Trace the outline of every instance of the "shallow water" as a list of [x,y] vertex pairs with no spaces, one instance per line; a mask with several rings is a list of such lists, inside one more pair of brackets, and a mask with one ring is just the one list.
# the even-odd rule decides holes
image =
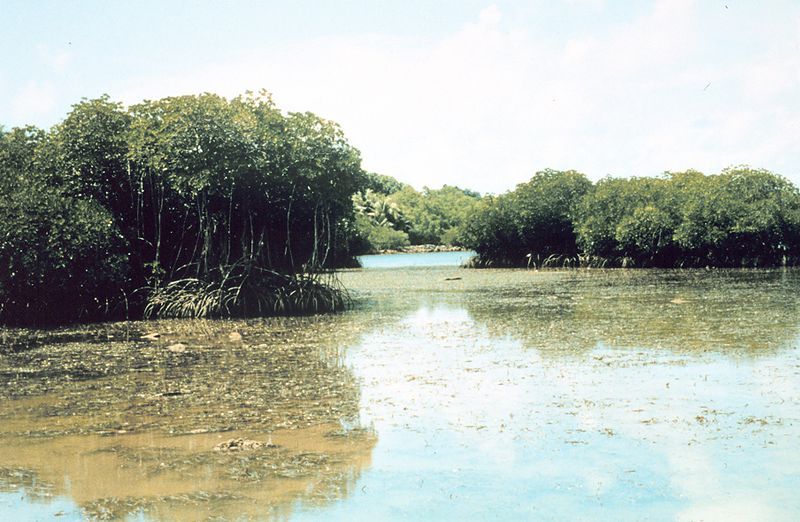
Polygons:
[[[355,310],[335,316],[283,320],[131,323],[71,330],[33,336],[0,358],[3,397],[0,418],[0,511],[4,519],[107,517],[166,520],[177,518],[432,519],[796,520],[800,514],[800,352],[800,271],[501,271],[432,267],[397,270],[353,270],[340,274],[355,300]],[[278,447],[236,452],[213,451],[216,443],[238,437],[271,442]],[[140,339],[157,331],[159,339]]]

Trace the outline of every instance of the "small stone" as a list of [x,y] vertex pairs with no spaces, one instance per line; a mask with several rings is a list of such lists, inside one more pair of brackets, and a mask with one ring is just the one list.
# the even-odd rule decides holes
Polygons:
[[242,335],[238,332],[235,331],[230,333],[228,337],[230,341],[235,342],[241,341],[242,339]]
[[174,353],[182,353],[186,352],[187,346],[181,343],[177,343],[167,346],[168,350]]

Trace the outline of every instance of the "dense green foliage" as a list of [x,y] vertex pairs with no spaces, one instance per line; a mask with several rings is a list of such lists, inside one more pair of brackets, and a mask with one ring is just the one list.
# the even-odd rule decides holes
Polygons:
[[352,245],[353,251],[359,253],[370,253],[385,250],[395,250],[409,245],[408,231],[410,228],[410,224],[397,205],[387,196],[368,188],[362,192],[355,194],[352,198],[356,214],[354,222]]
[[569,264],[599,264],[611,266],[772,266],[795,262],[800,255],[800,191],[786,179],[765,170],[737,166],[710,177],[694,171],[667,174],[658,178],[605,178],[593,186],[579,173],[548,171],[537,173],[531,181],[502,196],[484,199],[481,210],[469,221],[467,228],[468,245],[479,253],[478,265]]
[[800,252],[800,192],[787,180],[768,171],[741,167],[724,170],[720,175],[705,176],[695,171],[668,174],[660,179],[633,178],[628,180],[605,179],[598,183],[591,195],[584,200],[576,215],[576,227],[582,247],[589,254],[620,259],[626,264],[638,266],[769,266],[781,264],[797,257]]
[[368,172],[365,174],[366,180],[365,189],[373,192],[387,196],[399,191],[409,186],[390,176]]
[[15,128],[5,133],[0,126],[0,196],[5,198],[24,183],[35,170],[34,163],[35,152],[45,135],[44,131],[35,127],[29,126],[24,128]]
[[411,225],[408,231],[411,244],[431,244],[460,245],[462,237],[462,226],[472,211],[480,197],[477,193],[452,186],[445,185],[440,189],[433,189],[425,188],[419,192],[408,186],[390,196],[395,203]]
[[474,192],[446,185],[439,189],[425,188],[420,192],[389,177],[369,174],[371,188],[354,196],[353,201],[359,218],[356,222],[357,235],[360,239],[357,252],[371,252],[401,248],[410,244],[416,245],[427,244],[460,246],[463,241],[463,225],[480,200],[480,195]]
[[408,234],[402,230],[398,230],[389,224],[385,224],[381,225],[377,224],[366,215],[357,215],[355,219],[355,237],[358,243],[354,250],[360,253],[373,253],[388,250],[398,250],[410,245]]
[[[282,114],[267,95],[248,95],[230,100],[210,94],[146,101],[127,109],[105,97],[76,104],[65,120],[46,133],[32,128],[0,132],[0,220],[3,224],[0,240],[4,270],[0,290],[0,320],[31,323],[105,316],[109,299],[135,297],[129,304],[141,314],[147,300],[175,281],[196,280],[199,286],[215,285],[226,292],[235,280],[225,276],[236,266],[236,289],[270,288],[283,278],[332,266],[349,256],[347,235],[352,227],[352,195],[366,185],[358,151],[350,146],[337,125],[309,113]],[[231,309],[248,314],[264,312],[258,292],[239,291],[234,301],[216,308],[218,316]],[[67,309],[73,300],[98,305],[68,317],[52,316],[47,310]],[[39,298],[46,282],[64,292]],[[324,283],[314,278],[301,280],[314,283],[322,296]],[[306,293],[310,285],[298,285],[298,293]],[[273,307],[272,311],[297,311],[288,307]]]
[[388,176],[362,172],[359,155],[336,124],[309,113],[282,113],[267,94],[242,96],[230,100],[210,94],[147,101],[127,108],[104,97],[78,102],[63,121],[48,131],[30,127],[0,130],[0,323],[37,324],[127,316],[212,316],[318,312],[341,309],[346,294],[332,280],[319,276],[326,268],[345,265],[355,254],[400,248],[413,244],[443,244],[470,247],[478,253],[477,265],[772,266],[800,260],[800,191],[786,179],[765,170],[737,167],[710,176],[694,171],[669,173],[657,178],[606,178],[594,184],[577,171],[542,170],[507,194],[482,198],[477,193],[450,186],[419,191]]
[[124,254],[123,241],[109,212],[95,202],[65,197],[52,190],[26,186],[8,198],[0,198],[0,317],[5,322],[16,324],[35,322],[61,322],[93,317],[100,311],[112,312],[111,307],[125,305],[120,300],[128,271],[127,258]]
[[582,174],[572,171],[545,170],[537,173],[529,182],[518,185],[514,191],[498,197],[486,198],[468,221],[465,230],[465,243],[475,250],[481,260],[497,266],[511,266],[528,263],[528,253],[532,258],[541,260],[553,256],[574,256],[577,252],[576,239],[571,222],[572,212],[580,200],[591,188],[591,182]]
[[128,269],[123,240],[109,212],[95,201],[74,198],[45,184],[42,176],[37,175],[37,151],[43,148],[46,132],[32,127],[0,131],[0,319],[7,323],[20,324],[35,322],[60,322],[92,317],[99,310],[111,310],[116,306],[124,306],[124,294],[120,292],[126,280]]
[[375,226],[388,227],[398,231],[407,232],[410,230],[412,225],[397,203],[391,198],[368,189],[365,191],[354,195],[352,198],[355,210],[359,217],[363,217],[371,224]]

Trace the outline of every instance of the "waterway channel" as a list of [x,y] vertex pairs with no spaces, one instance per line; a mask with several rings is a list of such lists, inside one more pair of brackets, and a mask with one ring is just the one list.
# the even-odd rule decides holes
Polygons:
[[[354,269],[339,274],[355,303],[351,311],[331,316],[237,321],[159,321],[93,325],[46,332],[3,332],[0,360],[0,519],[13,520],[116,518],[139,520],[206,519],[411,520],[797,520],[800,508],[800,270],[556,270],[480,270],[418,265],[390,269]],[[236,448],[238,439],[260,443],[251,448]]]

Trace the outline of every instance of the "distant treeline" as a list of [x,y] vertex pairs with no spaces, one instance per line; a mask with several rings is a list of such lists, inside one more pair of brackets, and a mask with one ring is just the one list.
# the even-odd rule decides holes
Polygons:
[[308,313],[341,309],[347,296],[325,270],[353,263],[353,255],[422,243],[459,245],[476,250],[478,266],[773,266],[800,259],[800,193],[789,181],[768,171],[737,167],[709,177],[694,171],[666,174],[659,178],[604,179],[594,185],[578,172],[545,170],[505,195],[493,197],[452,186],[418,191],[388,176],[363,172],[359,155],[336,124],[310,113],[282,113],[266,93],[227,99],[212,94],[172,97],[125,107],[105,97],[78,102],[64,120],[47,131],[31,126],[0,131],[0,324],[41,324],[141,316],[182,317]]
[[409,245],[431,244],[459,246],[463,244],[463,225],[480,199],[480,195],[472,191],[446,185],[439,189],[425,188],[419,191],[388,176],[368,173],[366,189],[354,195],[353,200],[356,212],[353,240],[351,244],[353,251],[359,254],[402,248]]
[[35,324],[146,315],[173,316],[255,315],[322,311],[341,307],[345,295],[318,277],[321,269],[346,262],[352,233],[352,195],[367,186],[358,151],[349,145],[338,125],[309,113],[282,113],[267,94],[242,96],[230,100],[210,94],[150,100],[127,108],[104,97],[75,104],[66,119],[48,131],[30,127],[0,131],[0,323]]
[[791,182],[766,170],[735,166],[715,175],[705,175],[697,171],[669,172],[658,178],[605,178],[593,185],[583,174],[573,171],[544,170],[511,192],[495,197],[485,197],[465,225],[464,244],[477,252],[476,266],[543,266],[716,267],[762,267],[796,263],[800,256],[800,192]]

